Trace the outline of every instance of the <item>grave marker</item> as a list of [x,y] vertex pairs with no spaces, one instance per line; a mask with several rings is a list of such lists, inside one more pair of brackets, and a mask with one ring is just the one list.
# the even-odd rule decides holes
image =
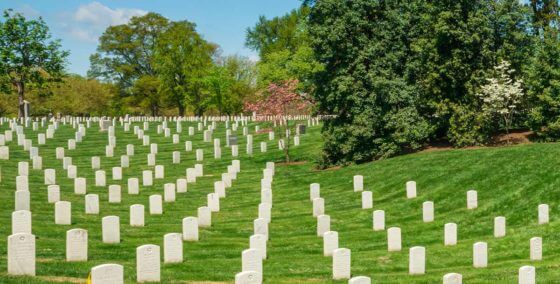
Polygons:
[[401,229],[397,227],[392,227],[387,229],[388,250],[390,252],[397,251],[401,251],[402,248],[401,243]]
[[427,201],[423,203],[423,222],[427,223],[429,222],[433,222],[434,220],[434,203],[431,201]]
[[375,210],[373,213],[373,230],[376,231],[381,231],[385,230],[385,211],[381,210]]
[[473,245],[473,267],[478,268],[483,268],[487,267],[488,256],[487,253],[487,243],[485,242],[478,242]]
[[478,204],[477,195],[477,191],[473,190],[469,190],[468,192],[467,190],[467,209],[473,209],[477,208]]
[[330,231],[330,216],[328,215],[319,215],[317,218],[317,236],[322,237],[326,232]]
[[448,273],[443,276],[443,284],[462,284],[462,275],[457,273]]
[[501,216],[494,218],[494,235],[496,238],[500,238],[505,236],[506,234],[506,221],[505,217]]
[[156,245],[149,244],[147,245],[143,245],[137,248],[136,253],[136,262],[137,282],[141,283],[146,282],[160,282],[161,274],[160,251],[160,247]]
[[27,210],[20,210],[12,212],[12,234],[16,234],[21,233],[31,234],[32,232],[32,221],[31,212]]
[[163,210],[162,197],[161,195],[150,195],[149,199],[150,213],[152,215],[159,215],[163,214]]
[[198,225],[200,228],[204,228],[211,227],[211,211],[209,207],[205,206],[201,207],[200,206],[197,210],[198,215]]
[[407,198],[410,199],[417,197],[417,193],[416,182],[414,181],[408,181],[406,184],[406,190]]
[[183,240],[186,241],[198,241],[199,239],[198,223],[198,219],[195,217],[187,217],[182,220],[183,232]]
[[88,234],[87,230],[81,229],[72,229],[67,231],[66,236],[66,261],[73,262],[79,262],[88,260]]
[[183,242],[182,237],[180,233],[169,233],[164,235],[164,263],[179,263],[183,262]]
[[257,249],[249,248],[251,249],[247,249],[242,252],[242,271],[255,271],[261,273],[262,273],[262,257],[261,252]]
[[120,243],[120,224],[119,217],[117,216],[107,216],[102,218],[102,237],[103,243],[109,244],[113,244]]
[[145,225],[144,210],[145,210],[144,205],[140,204],[135,204],[130,206],[130,226],[137,227],[142,227]]
[[425,248],[421,246],[416,246],[409,249],[409,274],[414,275],[420,275],[425,274]]
[[369,209],[373,208],[372,192],[370,191],[363,191],[361,195],[362,199],[362,209]]
[[333,278],[335,280],[349,279],[351,276],[351,251],[346,248],[338,248],[333,251],[333,260],[332,264]]
[[534,266],[523,266],[519,269],[518,282],[520,284],[535,284],[536,282],[536,271]]
[[447,246],[452,246],[457,244],[457,224],[453,223],[446,223],[444,226],[444,245]]
[[530,260],[537,261],[543,260],[542,259],[542,238],[538,237],[534,237],[530,239]]
[[71,203],[67,201],[59,201],[55,203],[55,224],[60,225],[71,225]]
[[99,196],[96,194],[87,194],[85,197],[85,213],[88,214],[99,214]]
[[26,233],[16,233],[18,234],[13,234],[8,237],[7,256],[8,275],[24,275],[35,276],[35,260],[36,256],[35,237],[34,235]]
[[122,265],[116,264],[104,264],[93,267],[91,271],[91,284],[124,284],[124,269]]

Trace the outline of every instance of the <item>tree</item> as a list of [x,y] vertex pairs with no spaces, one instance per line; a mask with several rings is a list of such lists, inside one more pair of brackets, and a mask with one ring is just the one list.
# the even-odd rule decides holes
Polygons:
[[27,20],[24,16],[19,13],[14,13],[10,10],[6,10],[3,15],[4,21],[0,23],[0,72],[0,76],[6,77],[7,81],[17,90],[18,98],[18,117],[24,117],[24,103],[27,85],[32,84],[40,85],[46,82],[59,80],[63,76],[65,65],[65,61],[69,53],[66,51],[61,50],[61,45],[59,40],[51,40],[49,29],[45,22],[40,18],[36,20]]
[[416,73],[410,70],[416,64],[411,64],[412,50],[412,41],[424,32],[425,24],[421,22],[423,11],[416,1],[372,1],[368,0],[350,1],[325,0],[316,2],[311,11],[308,26],[315,57],[324,67],[323,71],[316,73],[313,82],[316,88],[313,97],[317,103],[318,112],[337,116],[325,122],[323,129],[323,136],[325,140],[323,160],[325,164],[345,164],[355,162],[362,162],[392,156],[403,152],[421,148],[433,130],[421,113],[420,92],[415,77]]
[[212,95],[212,103],[216,108],[219,115],[222,115],[225,109],[229,105],[228,99],[231,98],[231,90],[233,83],[233,78],[228,74],[226,69],[222,66],[213,66],[206,77],[206,83],[209,90]]
[[282,133],[279,136],[284,138],[284,150],[286,162],[290,163],[290,157],[289,153],[290,147],[290,133],[292,132],[290,120],[290,116],[300,114],[305,111],[309,112],[312,103],[309,97],[308,99],[305,94],[297,93],[298,82],[296,79],[279,84],[270,84],[266,91],[258,94],[255,101],[246,103],[245,110],[257,113],[257,114],[267,116],[273,116],[275,120],[284,126]]
[[542,38],[538,43],[536,47],[536,53],[527,71],[528,75],[526,81],[527,91],[531,106],[528,122],[529,126],[541,139],[550,140],[555,140],[560,139],[560,40],[558,37],[558,31],[551,28],[546,28],[543,33]]
[[132,88],[132,93],[137,105],[139,105],[144,108],[148,108],[150,111],[152,116],[160,116],[161,102],[162,102],[161,93],[159,89],[160,83],[157,78],[157,77],[149,75],[145,75],[136,80]]
[[266,88],[269,84],[274,83],[280,84],[286,81],[296,79],[300,82],[298,89],[303,92],[310,93],[314,91],[314,87],[311,81],[314,73],[322,70],[322,66],[315,60],[312,48],[310,48],[310,40],[307,31],[307,20],[310,10],[307,5],[303,5],[298,9],[294,10],[284,16],[268,19],[261,17],[256,25],[252,28],[248,29],[246,39],[246,46],[258,52],[260,56],[260,60],[258,64],[258,80],[257,84],[260,89]]
[[[425,19],[423,32],[412,39],[414,66],[412,70],[420,88],[422,104],[426,106],[422,111],[436,128],[435,138],[444,138],[456,146],[466,146],[486,143],[487,136],[484,119],[478,113],[480,102],[477,97],[478,87],[484,84],[487,76],[501,60],[508,60],[516,70],[522,70],[522,66],[526,65],[532,54],[532,41],[530,35],[530,12],[517,0],[494,0],[490,1],[476,0],[441,0],[428,5],[419,0],[417,5],[422,5]],[[518,72],[515,76],[523,75]]]
[[483,101],[482,110],[492,116],[496,115],[500,117],[503,121],[508,143],[510,142],[509,131],[511,127],[514,115],[518,113],[524,98],[524,94],[520,80],[516,80],[512,78],[515,71],[511,67],[510,63],[506,61],[503,61],[494,68],[495,74],[494,76],[488,79],[487,83],[481,87],[481,91],[477,96]]
[[263,16],[260,17],[258,23],[252,28],[248,28],[246,35],[246,46],[258,52],[262,59],[268,54],[275,52],[287,50],[293,53],[307,40],[305,32],[304,23],[309,13],[309,8],[304,5],[301,8],[292,10],[290,13],[280,17],[275,17],[270,20]]
[[546,28],[547,28],[559,25],[560,15],[560,9],[558,0],[530,0],[530,6],[533,12],[533,16],[534,28],[536,34],[542,34]]
[[227,99],[225,113],[232,115],[241,113],[243,110],[243,105],[246,98],[255,93],[256,89],[255,85],[257,73],[255,63],[248,58],[237,56],[227,56],[223,61],[222,65],[227,71],[228,76],[232,78],[232,82],[229,93],[230,97]]
[[206,85],[211,97],[211,109],[221,115],[223,114],[234,115],[242,112],[245,98],[255,92],[255,64],[247,58],[236,56],[229,56],[225,57],[219,57],[214,60],[215,64],[208,73],[206,77]]
[[208,73],[213,65],[212,56],[216,50],[216,46],[207,42],[196,32],[194,24],[186,21],[173,22],[167,30],[159,36],[155,50],[155,70],[157,70],[157,75],[161,83],[161,89],[164,93],[169,103],[177,107],[180,115],[184,115],[187,105],[191,107],[196,115],[202,115],[208,107],[210,103],[210,97],[205,88],[205,77]]
[[[137,80],[143,77],[148,78],[157,78],[156,71],[154,65],[154,52],[158,37],[170,27],[170,21],[164,17],[156,13],[149,13],[143,16],[134,17],[126,24],[108,27],[100,38],[96,53],[90,56],[91,67],[88,73],[88,77],[99,78],[114,83],[119,87],[121,96],[125,97],[133,95],[138,95],[141,97],[126,101],[139,102],[143,100],[145,94],[133,93],[132,90]],[[156,104],[162,105],[161,100]],[[153,112],[154,108],[149,110]]]
[[336,118],[326,122],[323,128],[325,163],[340,164],[369,161],[417,150],[432,141],[450,142],[454,146],[464,146],[484,143],[491,132],[480,113],[481,102],[476,95],[478,90],[492,70],[501,60],[508,60],[516,73],[513,78],[523,77],[522,67],[530,60],[533,50],[530,11],[517,0],[446,0],[436,1],[414,0],[407,1],[391,0],[380,1],[368,0],[344,1],[325,0],[314,1],[307,23],[310,45],[316,60],[323,66],[323,71],[316,72],[312,82],[316,89],[312,94],[317,102],[319,112],[335,114]]

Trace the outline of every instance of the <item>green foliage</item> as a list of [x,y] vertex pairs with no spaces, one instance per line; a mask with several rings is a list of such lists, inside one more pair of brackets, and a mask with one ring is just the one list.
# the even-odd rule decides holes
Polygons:
[[134,105],[139,106],[143,109],[149,109],[152,116],[157,116],[161,114],[160,112],[162,99],[162,95],[159,89],[160,82],[158,81],[157,77],[149,75],[144,75],[136,80],[133,85],[131,91],[133,95],[128,98],[129,105]]
[[[109,115],[114,114],[113,105],[117,90],[113,85],[100,82],[94,79],[90,79],[84,78],[78,75],[70,75],[65,77],[59,82],[52,82],[29,88],[26,94],[26,98],[31,104],[32,114],[36,116],[63,114],[61,115]],[[17,116],[18,111],[17,104],[18,99],[16,94],[0,93],[0,113],[5,116]]]
[[307,32],[307,19],[310,11],[308,6],[304,5],[297,9],[283,16],[273,18],[269,20],[264,17],[261,17],[255,27],[248,29],[246,40],[246,46],[254,50],[259,52],[261,59],[258,64],[258,80],[257,85],[259,89],[263,89],[272,84],[277,84],[296,79],[300,82],[299,90],[305,92],[310,93],[314,91],[314,87],[311,79],[314,74],[322,70],[322,65],[315,60],[313,50],[309,45],[309,36]]
[[279,17],[275,17],[269,20],[262,15],[256,25],[252,28],[247,28],[246,42],[246,46],[259,52],[260,57],[263,58],[272,53],[282,51],[287,51],[293,53],[303,44],[307,41],[305,24],[305,20],[309,13],[309,8],[303,5],[301,8],[292,10],[289,14]]
[[489,135],[490,121],[478,116],[479,103],[476,94],[491,70],[501,59],[508,60],[516,71],[515,76],[522,76],[521,67],[526,65],[531,56],[533,40],[530,31],[530,11],[516,0],[470,1],[373,1],[369,0],[353,1],[317,1],[311,9],[308,31],[317,62],[324,65],[324,71],[317,73],[313,82],[317,88],[315,98],[319,104],[319,112],[338,115],[324,126],[325,137],[333,140],[325,142],[326,163],[344,163],[382,158],[417,149],[430,140],[449,140],[455,147],[484,143]]
[[452,106],[452,114],[449,121],[450,127],[447,136],[450,142],[457,147],[461,147],[477,145],[481,145],[488,141],[491,131],[491,121],[487,115],[479,110],[468,105],[462,105],[456,104]]
[[181,116],[185,114],[186,105],[192,106],[195,114],[200,115],[207,109],[210,102],[210,97],[204,88],[204,78],[213,66],[212,57],[217,47],[207,42],[196,32],[194,24],[186,21],[172,22],[169,28],[159,36],[155,50],[155,55],[154,62],[156,71],[161,82],[161,90],[165,93],[165,97],[169,104],[177,107]]
[[337,117],[325,123],[324,134],[325,139],[325,163],[341,163],[362,162],[378,158],[384,158],[421,147],[430,134],[431,129],[426,120],[420,113],[420,94],[417,86],[408,82],[407,55],[410,51],[407,33],[411,36],[418,32],[419,25],[415,25],[417,14],[411,12],[417,7],[403,3],[405,13],[384,9],[389,8],[375,1],[322,1],[315,5],[310,18],[310,33],[317,58],[326,68],[315,77],[316,92],[314,97],[318,104],[318,111],[322,113],[336,114]]
[[113,26],[108,27],[105,32],[101,35],[97,49],[97,53],[90,56],[91,67],[88,73],[88,77],[94,77],[118,84],[124,91],[134,85],[134,81],[144,75],[155,75],[153,54],[157,39],[160,34],[167,29],[170,23],[168,19],[156,13],[150,13],[139,17],[133,17],[128,24]]
[[156,13],[149,13],[144,16],[132,18],[128,24],[109,27],[101,37],[98,52],[90,57],[91,65],[89,76],[100,78],[118,85],[121,95],[115,100],[121,111],[135,113],[148,113],[152,115],[172,114],[168,109],[176,108],[175,114],[184,115],[188,112],[201,115],[209,111],[218,113],[235,114],[241,110],[244,97],[253,92],[254,76],[253,66],[244,59],[236,57],[220,58],[216,56],[217,46],[204,40],[196,30],[194,24],[187,21],[171,21]]
[[533,106],[530,112],[528,123],[532,130],[543,139],[552,140],[560,139],[560,41],[557,30],[547,29],[542,40],[536,45],[536,54],[530,67],[528,73],[527,84],[529,97],[532,101]]
[[279,83],[296,78],[300,83],[300,88],[304,91],[309,92],[314,89],[311,79],[314,73],[324,70],[322,66],[314,58],[313,50],[308,45],[302,45],[293,53],[287,50],[280,51],[267,54],[258,64],[258,87],[261,89],[272,83]]
[[229,56],[224,58],[218,58],[217,63],[210,71],[205,78],[206,86],[211,95],[211,111],[220,115],[224,114],[233,115],[243,112],[243,105],[247,97],[255,92],[254,82],[255,78],[255,64],[246,58],[235,56]]
[[26,87],[33,85],[39,86],[45,83],[59,80],[63,74],[66,58],[69,52],[61,50],[60,40],[51,40],[51,36],[48,27],[42,19],[32,20],[27,20],[21,13],[14,13],[10,10],[5,10],[3,16],[4,20],[0,22],[0,71],[1,83],[10,85],[17,91],[18,97],[18,116],[24,116],[24,103]]

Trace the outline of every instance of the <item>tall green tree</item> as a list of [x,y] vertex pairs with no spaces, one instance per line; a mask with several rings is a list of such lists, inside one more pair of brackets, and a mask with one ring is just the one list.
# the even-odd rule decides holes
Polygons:
[[516,0],[446,0],[436,1],[414,0],[408,1],[390,0],[380,1],[370,0],[348,1],[324,0],[315,2],[311,10],[308,23],[311,46],[318,62],[324,65],[324,71],[318,72],[312,81],[316,87],[315,97],[320,112],[335,114],[335,118],[326,122],[323,131],[325,141],[325,159],[327,163],[342,163],[368,161],[418,149],[432,139],[445,139],[457,146],[469,145],[484,142],[493,127],[479,111],[480,103],[476,95],[488,74],[501,59],[508,60],[517,70],[515,76],[522,76],[521,68],[531,56],[532,46],[529,11]]
[[[157,78],[156,71],[154,65],[154,53],[158,37],[169,28],[171,24],[169,20],[162,16],[156,13],[149,13],[143,16],[134,17],[126,24],[108,27],[100,38],[96,53],[90,56],[91,69],[88,72],[88,76],[102,79],[114,83],[119,87],[121,96],[124,97],[138,95],[139,97],[128,100],[130,102],[135,102],[145,106],[152,106],[154,97],[150,96],[150,100],[142,94],[132,92],[134,86],[137,80],[141,78]],[[150,111],[154,113],[154,109],[150,107]],[[146,80],[141,84],[145,86]],[[156,104],[161,105],[161,101]]]
[[44,21],[40,18],[36,20],[27,20],[21,13],[14,13],[10,10],[5,10],[3,16],[4,20],[0,22],[0,76],[4,78],[3,82],[9,84],[17,91],[18,97],[18,117],[24,116],[24,103],[26,91],[26,87],[31,84],[40,85],[46,82],[60,80],[64,74],[65,61],[69,53],[61,49],[60,40],[51,40],[51,35],[48,27]]
[[212,57],[217,49],[215,45],[207,42],[196,32],[194,24],[186,21],[173,22],[167,30],[159,36],[155,50],[155,69],[161,82],[161,89],[164,93],[169,103],[178,108],[179,115],[184,115],[187,106],[192,108],[196,115],[202,115],[209,106],[211,99],[205,87],[205,77],[211,69],[213,65]]
[[264,58],[267,54],[287,50],[293,53],[307,40],[305,32],[305,27],[304,23],[309,13],[309,9],[305,4],[301,8],[292,10],[291,12],[283,16],[268,19],[264,16],[261,16],[255,26],[247,29],[246,38],[246,46],[258,52],[261,58]]
[[464,146],[484,143],[493,130],[478,110],[480,106],[476,94],[490,72],[502,59],[511,62],[513,68],[520,76],[521,67],[527,64],[532,52],[532,41],[528,32],[530,28],[530,12],[516,0],[494,0],[490,1],[476,0],[443,0],[428,4],[418,0],[418,5],[424,7],[424,24],[426,28],[412,43],[416,66],[412,69],[419,83],[423,105],[428,106],[422,112],[429,116],[431,124],[436,126],[435,137],[448,139],[455,146]]
[[411,41],[422,33],[421,10],[415,1],[372,1],[368,0],[350,1],[325,0],[317,2],[312,10],[309,22],[309,31],[316,59],[325,66],[324,71],[316,73],[314,82],[317,89],[314,95],[320,113],[335,114],[336,117],[325,122],[323,133],[325,139],[324,160],[329,164],[360,162],[391,156],[407,150],[420,148],[430,133],[430,127],[419,111],[419,91],[417,86],[408,82],[415,75],[409,72],[407,65],[411,51]]
[[236,56],[219,57],[215,60],[215,64],[207,76],[207,86],[211,96],[213,109],[220,115],[224,114],[231,115],[242,113],[245,99],[250,95],[255,93],[255,82],[256,78],[255,69],[255,64],[247,58]]
[[295,79],[299,81],[299,91],[311,93],[314,89],[311,79],[314,73],[322,70],[322,66],[315,60],[312,48],[310,46],[307,24],[310,8],[305,4],[298,8],[283,16],[267,19],[262,16],[254,27],[248,29],[246,37],[246,46],[258,52],[260,56],[260,60],[258,64],[258,87],[261,89],[267,88],[272,82],[278,84]]

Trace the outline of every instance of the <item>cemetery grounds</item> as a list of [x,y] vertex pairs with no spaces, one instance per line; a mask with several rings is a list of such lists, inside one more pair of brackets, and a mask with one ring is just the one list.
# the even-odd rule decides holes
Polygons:
[[[1,171],[0,234],[4,240],[0,244],[0,283],[84,283],[92,267],[106,263],[123,264],[125,283],[136,283],[136,247],[147,244],[163,245],[163,234],[182,233],[182,218],[197,215],[197,208],[206,205],[208,194],[214,191],[214,184],[235,158],[241,160],[241,171],[220,203],[220,211],[212,214],[212,227],[200,229],[200,241],[183,243],[183,262],[178,264],[161,264],[161,283],[232,282],[241,268],[241,252],[248,248],[261,197],[262,171],[268,161],[275,161],[272,215],[269,227],[268,258],[263,261],[263,278],[266,283],[347,283],[332,280],[332,258],[323,256],[323,239],[317,236],[317,220],[313,217],[310,196],[310,183],[320,183],[320,196],[325,199],[325,213],[331,217],[330,229],[339,233],[339,247],[351,249],[351,276],[363,275],[371,277],[374,283],[440,283],[444,274],[452,272],[462,273],[465,283],[516,283],[520,266],[536,266],[537,283],[554,283],[560,280],[560,223],[557,215],[560,197],[560,147],[555,143],[492,148],[423,152],[361,165],[320,170],[315,167],[322,146],[320,126],[310,126],[301,137],[301,145],[291,147],[292,164],[282,164],[283,152],[278,149],[278,139],[270,140],[266,129],[272,129],[271,123],[249,122],[248,129],[253,136],[253,156],[245,153],[246,136],[242,135],[242,126],[237,130],[239,157],[234,158],[225,143],[225,123],[218,123],[212,138],[221,138],[222,159],[213,159],[213,142],[203,142],[202,131],[197,130],[194,136],[187,135],[188,126],[197,128],[197,122],[182,122],[179,144],[173,144],[171,138],[157,133],[158,122],[152,122],[145,134],[150,136],[150,142],[159,144],[156,164],[165,166],[165,179],[154,179],[154,186],[140,186],[140,195],[127,195],[127,178],[142,177],[142,170],[154,169],[146,164],[150,146],[143,146],[132,130],[133,125],[143,127],[141,122],[134,122],[127,133],[118,121],[115,128],[116,144],[113,157],[104,157],[108,132],[100,132],[98,123],[93,123],[75,150],[64,149],[78,169],[78,176],[87,178],[87,192],[99,194],[100,210],[99,215],[85,215],[84,195],[74,195],[74,184],[55,155],[55,147],[66,147],[76,131],[71,123],[61,124],[52,139],[47,139],[46,145],[37,145],[37,134],[45,132],[47,124],[34,131],[30,126],[23,130],[43,158],[42,170],[32,169],[29,153],[17,144],[17,139],[6,143],[10,149],[10,160],[0,160]],[[8,276],[7,271],[7,239],[11,232],[11,220],[19,161],[29,161],[29,188],[31,195],[32,231],[36,238],[36,277]],[[163,185],[185,177],[185,170],[196,163],[204,164],[204,176],[189,184],[187,193],[177,193],[177,201],[163,204],[163,215],[149,215],[148,196],[163,193]],[[72,203],[72,225],[54,225],[54,204],[48,203],[43,169],[55,168],[62,199]],[[89,235],[88,262],[69,262],[65,260],[66,231],[75,228],[87,229]],[[402,231],[402,251],[388,253],[386,231],[372,231],[372,211],[384,209],[386,227],[400,227]],[[107,172],[107,185],[117,184],[122,186],[122,201],[118,204],[108,204],[107,187],[95,187],[91,156],[101,156],[101,168]],[[110,215],[120,216],[121,243],[105,245],[101,240],[101,218]],[[409,248],[423,245],[426,249],[426,274],[408,275]],[[472,268],[472,245],[479,241],[488,242],[488,268]],[[353,175],[364,175],[364,189],[373,192],[373,209],[361,209],[361,193],[353,190]],[[111,180],[111,169],[120,165],[120,156],[126,154],[126,144],[135,145],[135,155],[130,157],[130,168],[124,168],[122,181]],[[129,227],[129,211],[132,204],[143,204],[146,209],[144,227]],[[529,260],[529,239],[537,236],[543,238],[543,261]],[[458,241],[456,246],[444,246],[444,224],[451,222],[458,225]],[[498,215],[508,219],[506,237],[495,238],[493,234],[494,219]],[[426,201],[434,201],[435,220],[426,224],[422,219],[422,203]],[[539,204],[549,204],[550,223],[538,225],[537,208]],[[472,188],[478,191],[478,208],[469,211],[466,206],[466,192]],[[417,198],[406,198],[405,183],[412,180],[417,182]],[[172,151],[181,151],[181,164],[172,164]],[[195,149],[204,149],[204,161],[195,161]],[[185,152],[185,141],[193,141],[193,151]],[[0,134],[11,128],[6,120],[0,127]],[[267,142],[267,153],[261,153],[259,144]],[[169,121],[168,126],[175,135],[175,122]],[[255,134],[256,124],[262,130]]]

